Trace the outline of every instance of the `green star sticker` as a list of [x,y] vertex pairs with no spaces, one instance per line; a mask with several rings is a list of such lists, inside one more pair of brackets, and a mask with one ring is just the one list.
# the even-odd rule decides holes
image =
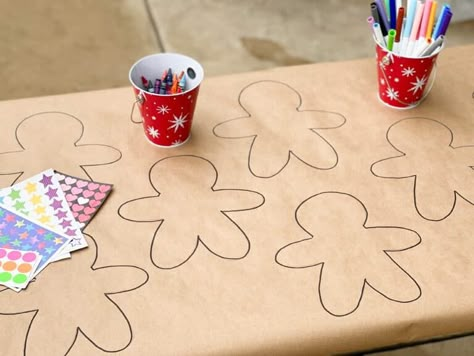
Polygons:
[[12,200],[17,199],[21,198],[20,197],[20,190],[18,190],[12,189],[9,195]]
[[0,236],[0,243],[6,244],[9,240],[9,237],[7,236]]
[[20,210],[24,209],[25,207],[25,203],[23,201],[19,200],[17,200],[13,206],[15,210],[19,211]]
[[1,209],[0,210],[0,217],[3,217],[5,213],[5,210]]
[[54,248],[52,247],[47,247],[46,249],[45,247],[45,251],[49,254],[52,254],[50,253],[54,252]]
[[21,245],[21,241],[17,239],[12,242],[10,243],[13,245],[17,247],[19,247]]
[[49,232],[45,234],[43,238],[45,239],[43,240],[46,240],[51,241],[54,237],[55,235],[53,233]]

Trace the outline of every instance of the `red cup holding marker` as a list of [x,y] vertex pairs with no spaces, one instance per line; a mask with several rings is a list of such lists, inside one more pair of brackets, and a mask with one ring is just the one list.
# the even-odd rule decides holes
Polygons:
[[434,82],[435,69],[435,65],[437,58],[443,47],[430,55],[422,57],[410,57],[401,55],[388,50],[376,42],[377,80],[378,78],[378,96],[382,103],[392,108],[405,109],[413,108],[419,105],[426,97],[429,93]]
[[[185,55],[172,53],[160,53],[141,58],[133,64],[129,72],[129,77],[140,113],[145,135],[149,142],[159,147],[175,147],[183,144],[189,139],[200,86],[204,76],[203,68],[197,61]],[[179,88],[176,82],[176,77],[174,84],[169,83],[164,73],[170,73],[174,76],[178,76],[182,73],[183,79],[179,80]],[[154,92],[162,85],[155,86],[157,79],[166,81],[162,91]],[[145,81],[152,84],[149,89],[145,87]]]

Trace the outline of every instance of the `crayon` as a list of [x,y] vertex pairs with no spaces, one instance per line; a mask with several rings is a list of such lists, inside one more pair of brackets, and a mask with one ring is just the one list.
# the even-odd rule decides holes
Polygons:
[[166,86],[166,81],[164,80],[162,80],[161,83],[159,94],[165,94],[167,93]]
[[182,76],[180,75],[181,77],[179,83],[179,88],[180,92],[184,92],[185,91],[186,79],[186,75],[185,77],[184,72],[182,72],[183,75]]
[[173,79],[173,83],[171,89],[171,94],[173,94],[177,93],[178,87],[178,79],[176,74],[174,74]]
[[173,84],[173,76],[171,68],[169,68],[167,73],[166,80],[166,89],[167,93],[169,93]]
[[160,88],[161,84],[161,80],[160,79],[156,79],[155,82],[154,91],[155,93],[159,93]]
[[154,91],[154,87],[152,82],[150,79],[148,82],[148,86],[147,91],[151,93],[152,93],[156,92]]
[[141,76],[141,78],[142,84],[144,89],[147,89],[148,87],[148,80],[143,76]]

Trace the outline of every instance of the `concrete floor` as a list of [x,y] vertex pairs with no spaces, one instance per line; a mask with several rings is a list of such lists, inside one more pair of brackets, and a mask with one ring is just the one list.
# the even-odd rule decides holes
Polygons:
[[[2,82],[0,89],[0,100],[128,86],[128,70],[137,59],[145,55],[158,52],[179,52],[195,58],[202,63],[206,73],[206,77],[282,66],[370,57],[374,56],[374,48],[366,21],[370,1],[358,0],[292,0],[67,0],[21,0],[9,1],[3,0],[0,4],[0,75]],[[474,0],[451,0],[455,23],[450,25],[447,47],[474,43]],[[474,353],[474,336],[383,353],[386,356],[470,355]]]

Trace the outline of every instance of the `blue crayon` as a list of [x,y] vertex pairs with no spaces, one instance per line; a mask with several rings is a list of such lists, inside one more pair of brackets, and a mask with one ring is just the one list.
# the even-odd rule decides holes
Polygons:
[[171,68],[169,68],[166,78],[166,91],[171,90],[171,88],[173,84],[173,77]]
[[167,94],[166,85],[166,81],[164,80],[162,80],[161,83],[159,94]]
[[181,80],[180,79],[178,86],[179,84],[179,88],[181,92],[184,92],[185,90],[186,80],[186,76],[187,75],[183,74]]

